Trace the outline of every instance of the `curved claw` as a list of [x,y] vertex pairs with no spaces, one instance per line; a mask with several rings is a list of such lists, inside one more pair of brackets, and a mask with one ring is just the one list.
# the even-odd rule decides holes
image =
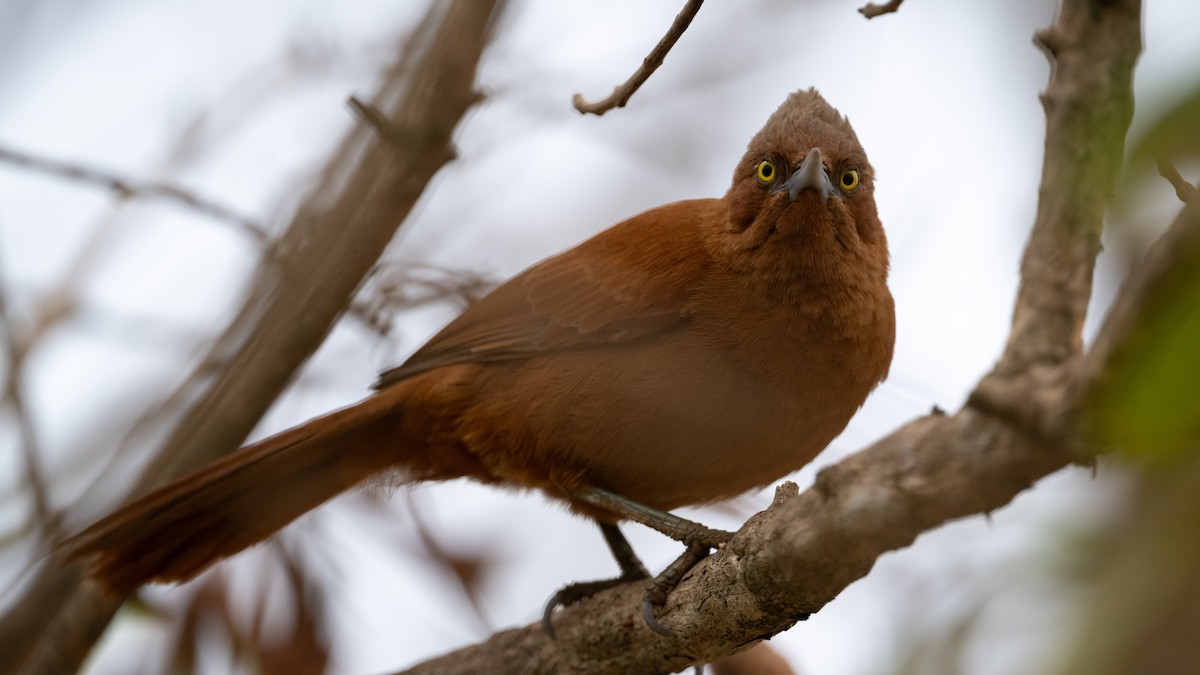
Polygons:
[[[672,630],[662,625],[656,618],[653,613],[653,606],[649,599],[644,599],[642,605],[642,613],[645,624],[653,631],[661,635],[672,638],[675,634]],[[693,675],[703,675],[704,671],[704,664],[694,666],[693,671]]]
[[556,607],[564,607],[572,605],[597,593],[633,580],[623,576],[618,578],[575,583],[561,588],[549,598],[543,609],[542,625],[545,632],[552,639],[556,638],[551,619]]
[[556,637],[552,622],[552,618],[554,611],[562,602],[561,595],[561,591],[554,593],[547,601],[544,606],[542,616],[542,627],[547,636],[553,641]]
[[675,635],[673,631],[659,623],[653,612],[653,606],[649,599],[644,599],[642,605],[642,614],[645,624],[653,631],[661,635],[668,637],[672,637]]

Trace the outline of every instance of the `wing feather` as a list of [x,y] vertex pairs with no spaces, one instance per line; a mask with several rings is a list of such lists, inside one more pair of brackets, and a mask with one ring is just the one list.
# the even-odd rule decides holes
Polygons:
[[549,352],[636,340],[686,322],[692,287],[707,273],[711,260],[703,242],[702,225],[721,209],[717,200],[697,200],[672,204],[637,215],[560,254],[531,267],[477,301],[401,365],[382,373],[375,388],[383,388],[415,374],[447,365],[470,362],[493,362],[526,358]]

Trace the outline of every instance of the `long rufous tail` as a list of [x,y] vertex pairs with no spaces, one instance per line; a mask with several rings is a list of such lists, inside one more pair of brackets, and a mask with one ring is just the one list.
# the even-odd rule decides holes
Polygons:
[[105,589],[124,594],[149,581],[186,581],[210,565],[268,537],[301,515],[386,468],[404,454],[396,430],[398,414],[394,400],[384,392],[356,404],[242,448],[212,464],[127,505],[63,543],[71,559],[91,559],[89,573]]

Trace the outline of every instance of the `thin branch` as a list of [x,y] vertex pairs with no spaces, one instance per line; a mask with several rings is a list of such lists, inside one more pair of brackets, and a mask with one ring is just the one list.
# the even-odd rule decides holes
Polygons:
[[869,3],[858,9],[859,13],[868,19],[872,19],[885,14],[897,12],[905,0],[891,0],[883,4]]
[[416,263],[411,263],[398,270],[387,270],[372,280],[364,291],[358,294],[348,313],[362,322],[366,327],[384,337],[389,335],[397,312],[440,302],[451,302],[463,309],[497,285],[495,280],[471,271],[450,269]]
[[1200,201],[1193,201],[1181,210],[1165,233],[1149,248],[1122,285],[1080,368],[1080,373],[1074,388],[1074,398],[1081,400],[1103,381],[1109,370],[1108,366],[1118,357],[1117,351],[1127,344],[1142,325],[1141,310],[1161,297],[1171,275],[1180,269],[1194,269],[1200,259]]
[[626,82],[616,87],[609,97],[594,103],[587,102],[579,92],[573,96],[573,105],[579,113],[601,115],[614,108],[624,107],[632,96],[663,62],[666,56],[688,27],[699,10],[704,0],[689,0],[685,6],[676,17],[669,30],[643,61],[641,65]]
[[50,541],[56,537],[59,519],[51,507],[45,480],[41,467],[41,454],[36,431],[27,408],[21,384],[21,378],[29,345],[20,335],[13,322],[4,293],[0,293],[0,321],[4,326],[4,339],[8,353],[7,381],[3,397],[9,404],[16,419],[21,438],[21,444],[26,479],[32,499],[35,521],[44,539]]
[[426,522],[421,509],[414,497],[412,490],[405,491],[409,514],[413,521],[419,540],[433,562],[441,566],[452,575],[466,598],[479,625],[489,633],[495,628],[485,613],[479,594],[479,573],[488,563],[486,555],[464,556],[455,554],[445,549]]
[[1167,179],[1172,185],[1179,200],[1187,205],[1195,200],[1197,191],[1195,187],[1185,180],[1174,165],[1172,163],[1159,159],[1157,163],[1158,170],[1161,176]]
[[198,212],[235,225],[260,243],[267,242],[266,228],[259,223],[176,185],[147,181],[136,181],[105,171],[72,163],[46,158],[0,146],[0,160],[26,169],[75,181],[99,186],[116,193],[121,197],[160,198],[176,202]]

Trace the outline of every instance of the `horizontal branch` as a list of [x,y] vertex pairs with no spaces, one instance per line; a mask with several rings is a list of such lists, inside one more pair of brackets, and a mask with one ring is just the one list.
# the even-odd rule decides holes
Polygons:
[[1067,465],[1070,458],[990,416],[967,409],[953,416],[932,415],[915,420],[868,448],[819,473],[815,485],[799,495],[794,483],[781,486],[771,507],[751,519],[727,546],[694,569],[655,614],[676,635],[667,639],[651,631],[640,618],[641,583],[627,584],[569,607],[554,617],[556,640],[552,641],[538,624],[498,633],[487,641],[404,671],[405,675],[468,673],[485,671],[498,674],[579,672],[598,673],[666,673],[720,658],[784,630],[818,610],[867,573],[881,554],[909,545],[919,534],[950,520],[998,509],[1040,478]]
[[0,147],[0,161],[37,172],[98,186],[116,193],[122,197],[151,198],[161,198],[181,204],[199,213],[233,224],[260,243],[265,243],[268,238],[265,226],[180,186],[160,182],[132,180],[110,172],[70,162],[60,161],[15,150],[10,148]]

